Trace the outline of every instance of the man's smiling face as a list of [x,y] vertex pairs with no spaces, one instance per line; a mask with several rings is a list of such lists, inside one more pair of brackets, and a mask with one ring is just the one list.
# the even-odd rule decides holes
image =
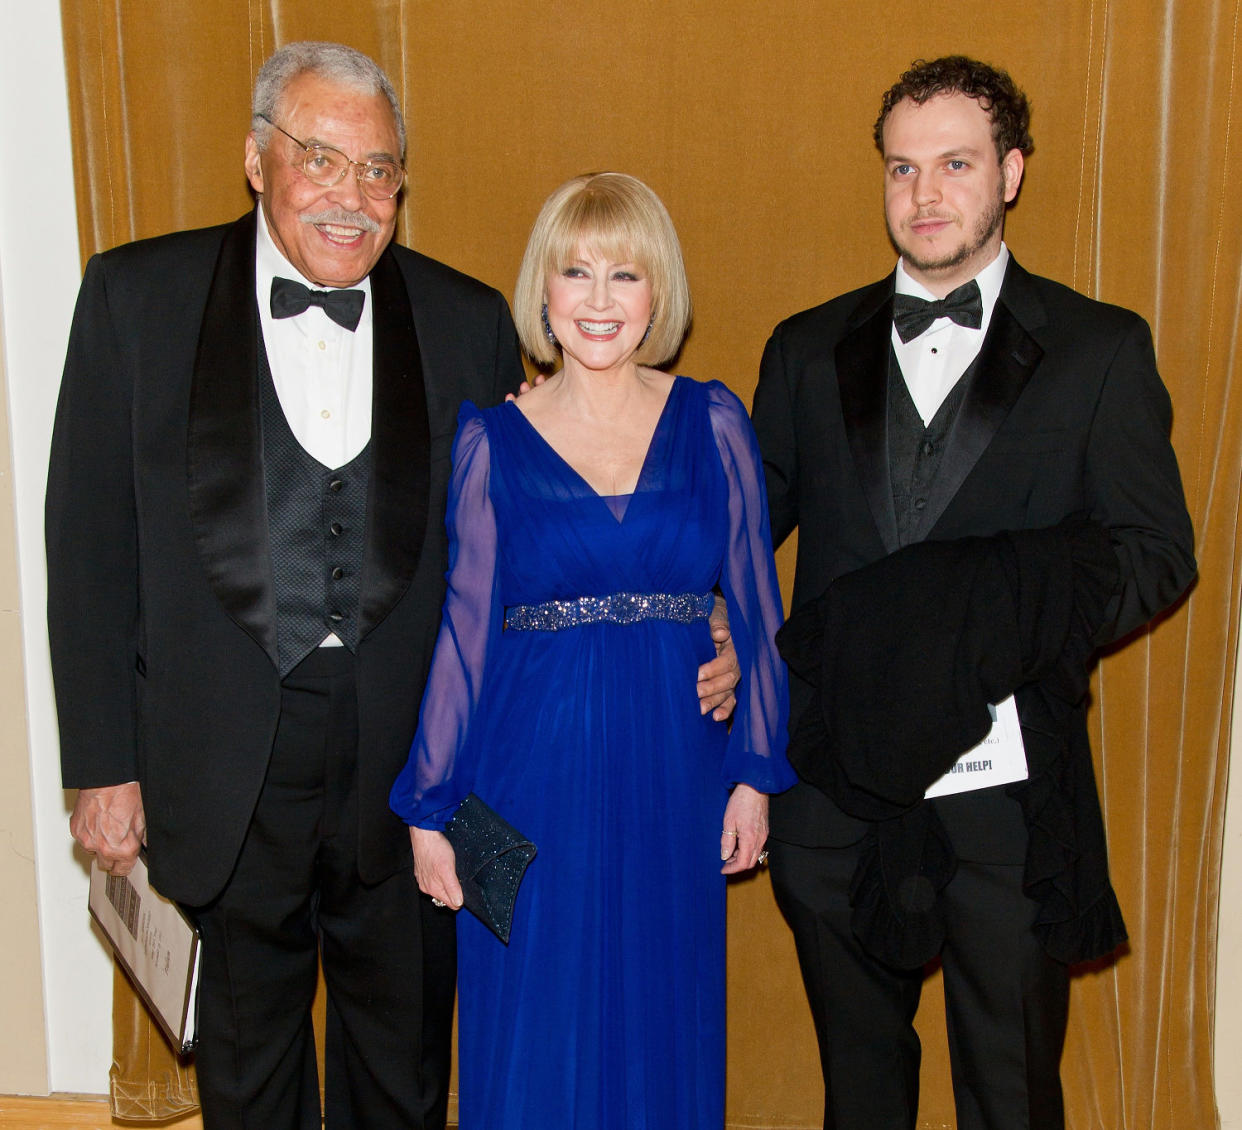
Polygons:
[[[267,148],[261,152],[253,132],[246,138],[245,171],[261,202],[274,242],[294,267],[311,282],[323,287],[349,287],[366,278],[394,234],[398,199],[374,200],[362,192],[352,166],[340,182],[327,188],[313,183],[303,172],[304,150],[278,130],[271,130]],[[400,144],[392,110],[382,91],[370,95],[306,72],[293,79],[283,91],[274,119],[277,125],[303,142],[334,147],[356,162],[382,159],[401,164]]]

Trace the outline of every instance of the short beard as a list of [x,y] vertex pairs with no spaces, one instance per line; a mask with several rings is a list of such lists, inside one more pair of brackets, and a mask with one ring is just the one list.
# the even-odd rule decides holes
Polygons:
[[973,240],[965,242],[957,249],[937,259],[921,257],[910,248],[903,245],[897,233],[889,225],[888,234],[894,247],[908,265],[925,274],[948,272],[968,261],[982,249],[1003,226],[1006,204],[1004,197],[1004,182],[1002,178],[1000,194],[990,207],[981,214],[975,228]]

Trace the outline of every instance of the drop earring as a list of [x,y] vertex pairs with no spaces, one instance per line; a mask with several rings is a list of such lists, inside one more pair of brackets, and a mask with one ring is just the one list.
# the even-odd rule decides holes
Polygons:
[[545,335],[551,345],[556,346],[559,344],[550,324],[548,316],[548,308],[546,302],[542,305],[541,318]]

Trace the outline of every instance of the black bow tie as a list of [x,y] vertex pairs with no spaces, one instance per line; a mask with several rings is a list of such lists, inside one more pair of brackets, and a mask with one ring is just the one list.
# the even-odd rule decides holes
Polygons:
[[352,332],[356,330],[364,307],[365,292],[361,290],[313,290],[294,280],[274,276],[272,283],[270,299],[271,314],[276,320],[300,315],[312,304],[321,307],[329,318],[342,327]]
[[982,321],[982,304],[981,295],[977,281],[972,280],[948,294],[944,299],[931,301],[912,295],[897,293],[894,297],[893,322],[903,343],[907,342],[925,332],[937,318],[946,317],[960,325],[976,329],[980,328]]

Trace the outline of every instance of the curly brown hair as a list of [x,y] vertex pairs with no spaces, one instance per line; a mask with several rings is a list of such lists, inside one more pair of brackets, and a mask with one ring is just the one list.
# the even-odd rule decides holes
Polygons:
[[883,152],[883,126],[893,108],[906,98],[919,105],[938,95],[959,93],[976,100],[990,116],[993,136],[1000,161],[1012,148],[1027,154],[1034,145],[1029,131],[1030,109],[1028,98],[1005,71],[962,55],[951,55],[929,61],[917,60],[883,96],[881,111],[874,127],[875,145]]

